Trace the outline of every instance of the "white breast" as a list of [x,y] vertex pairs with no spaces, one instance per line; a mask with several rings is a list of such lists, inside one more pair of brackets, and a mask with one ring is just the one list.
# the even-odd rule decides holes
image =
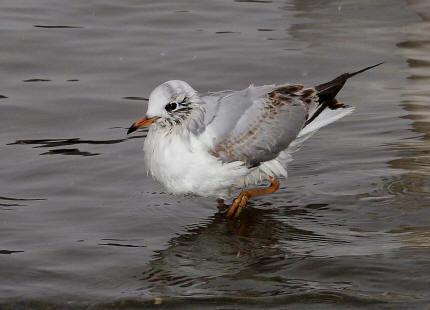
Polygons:
[[260,178],[260,174],[257,169],[249,169],[244,166],[242,162],[235,162],[223,164],[220,160],[208,153],[207,147],[194,135],[178,126],[172,129],[163,127],[157,124],[153,124],[150,129],[144,144],[145,162],[147,169],[149,169],[153,177],[164,185],[169,192],[176,194],[192,193],[202,196],[209,196],[222,197],[230,195],[231,191],[236,189],[245,187],[251,178],[256,184]]

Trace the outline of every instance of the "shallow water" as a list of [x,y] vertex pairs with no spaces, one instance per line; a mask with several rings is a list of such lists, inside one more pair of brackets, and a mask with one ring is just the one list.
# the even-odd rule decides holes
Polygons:
[[[409,1],[298,0],[280,1],[201,1],[191,4],[175,1],[62,1],[27,1],[3,0],[0,4],[1,66],[0,93],[0,307],[4,309],[30,308],[127,309],[155,307],[195,309],[316,309],[395,308],[422,309],[430,306],[430,134],[430,46],[429,33],[430,7],[425,0]],[[252,199],[238,222],[224,220],[212,199],[169,195],[145,173],[141,149],[146,132],[127,137],[125,128],[144,113],[147,98],[152,88],[168,79],[184,79],[200,91],[244,88],[252,82],[257,85],[290,81],[314,85],[346,72],[382,61],[386,64],[351,80],[338,97],[343,102],[358,107],[353,114],[318,132],[297,154],[289,169],[290,176],[275,194]]]

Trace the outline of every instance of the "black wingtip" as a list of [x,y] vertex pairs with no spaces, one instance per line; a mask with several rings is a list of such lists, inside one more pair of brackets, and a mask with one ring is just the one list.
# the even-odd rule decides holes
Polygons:
[[362,69],[352,73],[345,73],[326,83],[315,86],[319,100],[319,104],[318,108],[308,120],[306,121],[305,126],[314,120],[324,109],[328,107],[334,109],[338,108],[339,104],[335,98],[338,93],[342,88],[347,80],[352,77],[358,74],[366,71],[376,67],[384,63],[385,62],[381,62],[376,64]]
[[381,65],[385,63],[383,62],[381,62],[374,65],[370,66],[369,66],[365,68],[358,71],[352,73],[348,73],[348,78],[356,75],[371,69]]
[[350,78],[360,73],[364,72],[380,65],[385,62],[380,62],[380,63],[367,67],[352,73],[345,73],[326,83],[315,86],[315,88],[318,92],[318,96],[320,97],[320,102],[333,99],[342,88],[346,81]]

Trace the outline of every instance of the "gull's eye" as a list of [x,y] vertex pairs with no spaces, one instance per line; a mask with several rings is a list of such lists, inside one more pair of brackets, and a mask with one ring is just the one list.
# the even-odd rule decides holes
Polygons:
[[177,105],[176,102],[170,102],[172,103],[168,103],[165,107],[166,111],[169,112],[170,112],[176,109]]

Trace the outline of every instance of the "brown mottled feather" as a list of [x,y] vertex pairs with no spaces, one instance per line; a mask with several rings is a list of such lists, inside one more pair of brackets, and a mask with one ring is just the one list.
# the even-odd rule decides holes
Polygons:
[[287,84],[275,88],[259,101],[256,101],[253,106],[255,113],[252,113],[255,119],[247,120],[247,128],[242,130],[235,130],[215,145],[214,153],[224,161],[234,161],[239,160],[244,162],[250,166],[254,166],[258,165],[262,162],[276,158],[296,137],[302,128],[306,120],[310,104],[303,101],[306,97],[317,104],[316,90],[310,88],[304,89],[304,85],[291,85]]

